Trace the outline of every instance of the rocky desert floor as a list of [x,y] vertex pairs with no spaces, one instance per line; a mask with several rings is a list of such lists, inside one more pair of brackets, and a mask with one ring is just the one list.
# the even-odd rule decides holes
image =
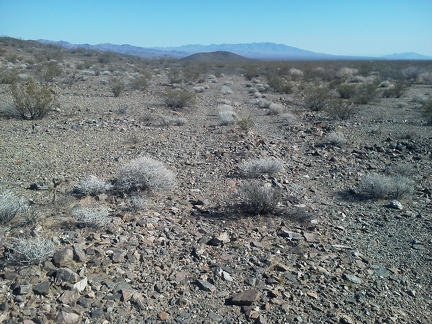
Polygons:
[[[356,106],[356,114],[345,120],[338,120],[322,111],[310,111],[304,107],[304,93],[299,80],[291,94],[279,94],[267,87],[264,75],[248,80],[239,68],[216,74],[206,73],[200,83],[185,83],[176,86],[196,93],[196,104],[174,111],[163,104],[160,92],[173,87],[169,80],[170,65],[146,67],[152,76],[145,90],[126,89],[115,98],[108,82],[113,78],[126,79],[137,74],[136,64],[123,61],[112,71],[100,64],[101,73],[95,73],[93,68],[78,70],[73,83],[65,85],[61,76],[50,83],[58,102],[56,108],[41,120],[23,120],[5,113],[0,117],[0,189],[14,191],[30,202],[33,218],[19,216],[7,223],[0,224],[0,323],[418,323],[430,323],[432,319],[432,200],[432,128],[426,124],[419,110],[419,98],[431,98],[431,84],[412,83],[400,98],[384,98],[379,94],[368,104]],[[176,187],[168,192],[107,193],[94,196],[79,196],[73,193],[79,181],[91,175],[113,182],[126,162],[141,156],[149,156],[162,162],[176,174]],[[283,162],[285,171],[271,175],[263,175],[258,179],[282,193],[276,211],[267,215],[252,215],[239,208],[237,190],[244,179],[238,172],[243,161],[270,156]],[[402,167],[410,172],[414,187],[412,196],[400,200],[401,206],[394,208],[387,199],[362,199],[356,193],[360,180],[370,173],[383,174]],[[56,244],[54,253],[37,264],[11,263],[10,241],[14,238],[49,238]],[[71,212],[77,206],[101,205],[108,208],[110,223],[102,228],[78,227]],[[244,129],[235,124],[221,125],[219,112],[222,105],[230,105],[239,118],[250,118],[254,123]],[[32,72],[31,63],[9,62],[3,51],[1,67],[23,74]],[[12,101],[8,84],[0,84],[0,101],[4,111]],[[67,77],[79,61],[74,55],[59,61]],[[334,132],[343,135],[346,141],[337,145],[329,144],[328,135]],[[276,103],[282,110],[273,114],[259,105],[264,101]],[[61,179],[54,199],[52,178]],[[284,122],[286,112],[297,118],[288,125]],[[262,86],[261,96],[249,90]],[[18,50],[17,55],[31,55]]]

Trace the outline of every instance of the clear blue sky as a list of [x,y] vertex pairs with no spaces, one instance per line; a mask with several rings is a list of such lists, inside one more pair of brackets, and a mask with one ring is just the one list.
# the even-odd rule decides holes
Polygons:
[[284,44],[312,51],[333,54],[362,55],[380,55],[412,51],[422,54],[432,56],[432,0],[140,0],[0,0],[0,35],[24,39],[33,39],[64,40],[73,43],[85,43],[94,44],[103,43],[126,44],[147,47],[165,47],[191,44],[271,42]]

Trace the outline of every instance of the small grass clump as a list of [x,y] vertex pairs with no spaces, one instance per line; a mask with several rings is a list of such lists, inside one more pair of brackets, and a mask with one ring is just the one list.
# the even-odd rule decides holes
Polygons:
[[15,264],[40,264],[46,260],[50,256],[54,253],[56,249],[56,245],[52,240],[40,237],[32,238],[23,238],[13,238],[9,243],[5,243],[5,247],[10,251],[7,255],[7,262]]
[[360,182],[358,190],[359,194],[366,198],[375,199],[397,199],[406,198],[412,195],[414,188],[414,181],[404,176],[398,175],[394,176],[390,176],[378,174],[369,174],[364,177]]
[[195,103],[195,95],[189,91],[177,89],[169,89],[161,93],[164,102],[166,106],[174,110],[183,109],[181,108],[189,107],[193,106]]
[[274,211],[277,207],[280,201],[280,195],[279,191],[272,188],[270,184],[262,184],[258,181],[253,181],[243,182],[239,187],[237,191],[239,199],[241,203],[241,207],[250,213],[255,214],[262,214],[260,215],[268,214]]
[[13,107],[22,119],[29,120],[41,119],[47,115],[53,108],[55,103],[55,96],[53,91],[47,86],[38,84],[31,78],[29,78],[26,83],[20,83],[14,82],[10,84],[10,90],[13,100]]
[[18,196],[14,193],[8,190],[2,190],[0,193],[0,223],[6,223],[12,220],[15,216],[21,212],[26,210],[27,204],[24,199]]
[[128,191],[126,192],[143,190],[158,191],[164,191],[173,188],[175,185],[175,173],[166,168],[162,162],[149,157],[139,157],[132,160],[122,167],[116,185],[119,190]]
[[326,108],[326,112],[332,117],[342,120],[346,120],[354,116],[357,111],[357,110],[353,103],[348,103],[340,99],[334,99],[336,100],[331,100],[328,104]]
[[80,226],[87,227],[98,228],[103,227],[109,224],[110,220],[108,216],[109,215],[107,207],[102,206],[90,206],[86,207],[78,207],[72,210],[72,214],[75,218],[76,223]]
[[248,131],[254,127],[255,123],[253,119],[249,116],[248,117],[244,117],[237,120],[237,125],[244,131]]
[[274,174],[283,171],[284,165],[282,161],[272,158],[258,158],[254,159],[244,162],[239,168],[241,173],[244,177],[251,178],[256,178],[264,174]]
[[226,109],[228,110],[222,110],[219,112],[220,124],[220,125],[224,126],[231,125],[235,124],[238,118],[236,113],[234,111],[230,110]]
[[330,144],[331,145],[341,147],[346,144],[347,141],[343,133],[339,132],[330,132],[325,138],[326,143]]
[[102,180],[97,177],[93,175],[91,175],[86,178],[82,179],[78,184],[77,189],[76,187],[75,192],[84,195],[96,195],[105,193],[111,190],[113,187],[112,185],[104,180]]

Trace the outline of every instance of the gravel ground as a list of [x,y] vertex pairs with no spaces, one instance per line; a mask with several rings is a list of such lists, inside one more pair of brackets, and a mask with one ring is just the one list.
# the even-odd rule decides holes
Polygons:
[[[121,72],[92,75],[79,71],[81,78],[69,87],[57,80],[53,85],[60,106],[42,120],[24,121],[3,115],[0,121],[0,189],[12,190],[29,201],[37,219],[20,216],[0,227],[0,323],[150,323],[162,321],[177,323],[430,323],[431,317],[432,173],[431,128],[426,126],[418,109],[418,99],[430,96],[432,86],[416,84],[410,86],[401,98],[377,98],[367,105],[358,106],[356,115],[345,121],[334,120],[323,112],[310,112],[303,108],[304,97],[300,89],[289,96],[262,90],[262,98],[281,106],[284,112],[296,115],[295,125],[285,126],[283,114],[268,115],[269,108],[260,108],[250,90],[266,80],[249,81],[236,71],[215,77],[207,76],[203,83],[181,85],[193,93],[195,85],[206,88],[197,94],[195,106],[175,111],[164,106],[159,93],[168,87],[167,69],[153,70],[150,84],[145,91],[127,90],[115,98],[106,81],[115,74],[124,77],[134,72],[134,66],[123,63]],[[81,180],[91,175],[113,182],[127,162],[140,156],[148,156],[160,161],[176,174],[176,187],[168,192],[110,193],[80,197],[73,191]],[[249,215],[240,204],[237,193],[240,185],[246,181],[239,173],[239,167],[244,161],[263,157],[276,158],[284,163],[284,172],[260,176],[258,181],[280,191],[281,199],[271,215]],[[401,200],[402,209],[392,208],[388,199],[363,199],[355,192],[365,175],[395,170],[402,166],[411,173],[413,195]],[[50,238],[56,247],[44,262],[35,265],[15,264],[9,259],[14,254],[10,248],[14,238]],[[79,206],[105,206],[108,212],[109,224],[101,228],[77,226],[72,211]],[[245,131],[235,124],[222,126],[218,115],[222,104],[229,104],[240,118],[250,117],[255,125]],[[344,133],[345,142],[339,146],[328,144],[328,135],[333,132]],[[8,84],[0,86],[0,100],[5,108],[10,99]],[[184,125],[173,125],[180,118],[186,118]],[[52,178],[62,180],[53,190]],[[230,87],[232,94],[222,92],[222,86]],[[3,56],[2,66],[9,64]]]

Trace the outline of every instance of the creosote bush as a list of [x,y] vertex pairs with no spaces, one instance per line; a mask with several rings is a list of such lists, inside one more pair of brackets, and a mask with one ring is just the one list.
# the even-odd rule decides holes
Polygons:
[[89,206],[85,207],[77,207],[72,210],[72,214],[75,218],[76,223],[80,226],[90,227],[97,228],[103,227],[109,224],[110,220],[108,216],[109,215],[107,207],[102,206]]
[[429,101],[424,101],[421,105],[421,111],[426,120],[428,125],[432,125],[432,99],[427,100]]
[[195,103],[195,95],[192,93],[185,90],[175,89],[169,89],[161,93],[165,105],[172,109],[177,110],[185,107],[189,107],[194,105]]
[[284,170],[284,165],[282,161],[272,158],[256,158],[258,159],[253,159],[245,162],[239,166],[240,172],[244,177],[252,178],[256,178],[264,174],[272,174],[280,172]]
[[13,107],[18,113],[22,119],[31,120],[38,119],[42,119],[48,112],[52,110],[55,102],[55,95],[48,86],[42,85],[36,83],[30,77],[26,83],[18,83],[14,82],[10,84],[10,90],[13,100]]
[[367,198],[376,199],[399,199],[409,197],[413,193],[414,187],[414,181],[404,176],[397,175],[395,176],[390,176],[378,174],[368,174],[360,181],[358,191],[359,194]]
[[334,99],[336,100],[331,100],[326,107],[326,112],[332,117],[342,120],[346,120],[354,116],[357,110],[353,103],[348,103],[340,99]]
[[11,263],[26,264],[39,264],[43,262],[50,256],[54,253],[56,249],[56,245],[52,240],[40,237],[34,238],[13,238],[9,243],[5,243],[5,246],[11,251],[7,257],[7,261]]
[[111,91],[112,91],[114,96],[117,97],[119,97],[122,92],[123,92],[125,87],[123,83],[121,81],[117,80],[113,80],[111,87]]
[[129,192],[132,191],[146,190],[155,191],[163,191],[171,189],[175,186],[175,174],[171,170],[167,169],[163,163],[152,158],[143,156],[145,157],[139,157],[130,161],[121,168],[119,176],[117,180],[117,189]]
[[367,104],[376,97],[377,91],[377,85],[374,83],[364,83],[360,85],[357,88],[356,94],[354,96],[354,102],[358,104]]
[[272,188],[270,184],[263,184],[256,180],[254,181],[249,181],[241,183],[237,190],[238,196],[240,200],[242,208],[253,214],[268,214],[276,209],[280,200],[280,192]]
[[6,223],[12,220],[15,216],[21,212],[26,211],[27,205],[24,199],[18,196],[14,193],[8,190],[2,190],[0,193],[0,223]]
[[330,97],[329,93],[329,89],[326,87],[315,86],[308,88],[308,89],[305,94],[304,103],[307,109],[309,109],[313,111],[319,111],[323,110],[326,106],[328,102]]
[[102,180],[97,177],[93,175],[91,175],[86,178],[83,179],[79,182],[75,191],[76,192],[83,195],[96,195],[108,192],[109,191],[114,187],[109,183],[104,180]]

